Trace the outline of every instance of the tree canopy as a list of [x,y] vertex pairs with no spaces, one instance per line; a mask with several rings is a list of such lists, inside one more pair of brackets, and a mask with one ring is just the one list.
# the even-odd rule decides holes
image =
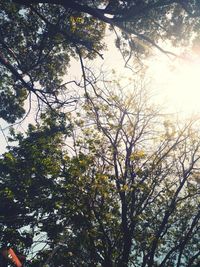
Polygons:
[[[174,118],[165,117],[150,99],[148,92],[140,81],[141,88],[135,82],[132,88],[124,90],[118,81],[95,75],[94,71],[85,66],[85,59],[93,60],[96,56],[103,58],[104,40],[107,30],[112,31],[116,38],[115,43],[127,65],[130,60],[140,61],[150,54],[153,47],[165,54],[175,56],[171,51],[166,51],[162,45],[162,41],[171,42],[174,46],[187,47],[198,46],[199,39],[200,9],[199,1],[171,0],[92,1],[60,0],[14,0],[0,3],[0,117],[11,124],[22,118],[33,107],[37,106],[39,115],[35,125],[30,124],[24,135],[11,128],[8,150],[0,156],[0,241],[2,248],[12,247],[16,253],[29,255],[27,261],[30,267],[42,266],[131,267],[197,267],[200,263],[199,231],[200,227],[200,165],[199,121],[195,120],[177,122]],[[79,60],[82,73],[82,81],[64,79],[72,58]],[[71,93],[74,85],[84,92],[75,110],[71,112],[64,108],[77,102],[76,96]],[[29,108],[24,107],[28,102]]]
[[[83,104],[82,113],[71,114],[67,119],[71,127],[64,130],[59,116],[49,120],[50,116],[45,116],[43,124],[37,129],[30,125],[27,137],[15,135],[19,142],[19,146],[10,147],[9,151],[4,154],[0,162],[0,170],[1,184],[0,193],[5,202],[1,204],[1,208],[4,212],[1,242],[8,242],[22,252],[39,242],[47,245],[39,251],[28,266],[90,266],[138,266],[149,267],[158,266],[162,267],[171,266],[197,267],[199,263],[199,223],[200,217],[199,200],[199,162],[200,154],[199,133],[196,129],[195,121],[180,125],[161,117],[159,110],[148,101],[148,95],[136,87],[131,96],[127,97],[124,91],[116,93],[107,86],[102,90],[91,91],[87,103]],[[68,139],[71,131],[70,143],[63,140],[65,133]],[[37,241],[37,232],[39,236]]]
[[192,40],[197,45],[199,38],[199,16],[200,10],[199,1],[172,0],[126,1],[78,1],[44,0],[38,1],[15,0],[6,2],[0,2],[0,45],[1,49],[0,60],[1,75],[0,80],[0,117],[11,123],[22,117],[25,113],[24,102],[28,99],[30,109],[35,95],[38,102],[37,104],[40,111],[44,103],[49,108],[61,108],[65,105],[73,103],[77,99],[69,93],[72,82],[78,85],[78,81],[63,81],[63,77],[70,62],[70,58],[86,57],[92,59],[96,56],[102,56],[104,45],[105,28],[107,24],[116,36],[116,45],[120,50],[126,62],[132,58],[140,60],[149,53],[151,47],[155,47],[168,54],[160,44],[160,40],[169,41],[176,45],[191,45]]

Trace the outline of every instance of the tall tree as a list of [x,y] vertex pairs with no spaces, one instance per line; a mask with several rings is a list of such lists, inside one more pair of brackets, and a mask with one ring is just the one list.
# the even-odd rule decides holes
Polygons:
[[170,40],[177,45],[191,44],[191,39],[198,43],[199,35],[199,1],[168,0],[128,1],[103,1],[49,0],[14,0],[9,2],[1,1],[0,6],[0,45],[1,49],[0,60],[1,75],[0,80],[0,117],[11,123],[25,114],[24,102],[28,97],[31,106],[32,95],[36,96],[41,109],[41,101],[50,108],[60,108],[66,104],[72,103],[75,99],[68,93],[74,81],[63,82],[62,78],[70,61],[70,57],[77,57],[77,51],[81,51],[84,56],[91,59],[98,55],[102,56],[101,52],[104,47],[103,41],[106,23],[116,35],[116,45],[120,50],[126,62],[133,58],[139,60],[148,54],[151,47],[156,47],[163,52],[169,53],[157,44],[162,40]]
[[[107,83],[104,88],[93,85],[81,112],[76,115],[77,119],[71,117],[71,147],[64,145],[61,134],[51,135],[53,128],[63,125],[63,121],[51,120],[47,116],[43,127],[39,133],[30,128],[28,138],[21,138],[20,147],[13,147],[1,160],[1,189],[2,201],[6,196],[13,205],[19,206],[21,210],[15,209],[18,214],[25,214],[20,226],[29,225],[37,231],[46,234],[43,240],[47,244],[46,248],[37,253],[30,266],[43,266],[47,264],[51,266],[119,266],[162,267],[175,266],[194,267],[198,266],[200,258],[199,249],[200,203],[199,170],[200,149],[199,134],[195,129],[195,122],[179,125],[164,119],[158,110],[148,100],[148,96],[143,88],[134,90],[131,96],[126,97],[124,91],[110,90],[111,84]],[[20,244],[16,242],[15,235],[4,236],[5,240],[20,248]],[[15,219],[10,214],[4,218],[12,220],[6,231],[14,228]],[[30,246],[34,241],[27,243],[22,238],[21,248]],[[18,226],[14,229],[21,229],[22,233],[27,230]],[[54,121],[53,126],[47,126]],[[73,152],[70,157],[70,148]]]
[[[195,266],[199,264],[200,257],[197,239],[199,235],[200,219],[199,205],[200,201],[200,189],[197,177],[199,172],[199,138],[196,132],[191,130],[191,123],[180,128],[169,121],[163,121],[163,127],[158,119],[159,114],[148,102],[144,97],[144,88],[140,91],[135,88],[134,93],[126,99],[123,91],[117,95],[108,89],[108,84],[103,91],[93,86],[93,95],[91,92],[86,107],[86,123],[81,127],[86,128],[86,133],[80,141],[80,150],[89,157],[94,156],[93,171],[98,166],[94,180],[95,196],[90,208],[93,212],[97,224],[93,223],[97,233],[103,233],[103,237],[95,236],[93,240],[96,247],[96,253],[104,257],[99,263],[102,266]],[[109,197],[113,197],[111,203],[107,206]],[[106,210],[108,213],[106,219],[102,216]],[[100,242],[103,250],[99,253]],[[117,224],[113,222],[113,216],[116,220]],[[90,122],[90,127],[85,126]],[[117,215],[113,210],[118,210]],[[88,169],[86,174],[88,178]]]

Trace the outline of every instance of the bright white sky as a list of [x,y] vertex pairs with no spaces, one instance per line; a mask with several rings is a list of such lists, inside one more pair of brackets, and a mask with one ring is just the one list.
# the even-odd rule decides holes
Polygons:
[[168,108],[171,112],[177,112],[181,114],[187,114],[200,113],[200,55],[194,54],[187,58],[177,59],[175,61],[171,61],[167,58],[162,55],[159,57],[153,59],[148,72],[152,79],[152,85],[164,101],[166,100],[166,104]]
[[[155,99],[158,104],[164,105],[165,112],[174,113],[178,113],[188,115],[192,113],[197,115],[200,111],[200,54],[196,53],[180,59],[173,60],[164,55],[160,52],[156,52],[157,55],[152,57],[147,61],[148,67],[147,74],[147,78],[150,82],[152,89],[157,95]],[[103,52],[104,56],[104,60],[99,58],[89,64],[91,66],[97,69],[103,65],[103,69],[109,72],[112,68],[116,70],[116,74],[120,77],[123,75],[132,77],[133,73],[129,70],[123,68],[124,62],[121,55],[114,45],[113,37],[108,33],[105,39],[107,47],[107,51]],[[71,68],[68,72],[68,78],[80,77],[81,70],[80,68],[80,64],[72,60]],[[0,151],[3,151],[6,145],[5,138],[0,130]],[[0,125],[3,129],[6,124],[0,120]],[[18,130],[24,130],[20,126]],[[27,125],[26,121],[25,125]]]
[[[145,79],[149,80],[152,88],[156,95],[157,95],[156,100],[159,105],[163,103],[167,111],[173,113],[178,113],[186,115],[200,113],[200,54],[196,49],[195,53],[188,55],[181,54],[181,57],[176,59],[170,58],[158,51],[156,51],[156,55],[147,60],[148,68]],[[106,39],[106,43],[108,47],[108,51],[103,53],[105,57],[104,64],[106,70],[110,68],[117,69],[118,76],[124,75],[129,76],[133,76],[133,73],[129,69],[123,70],[124,63],[120,54],[113,44],[114,44],[112,37],[108,36]],[[102,60],[99,59],[95,65],[102,65]],[[163,44],[161,44],[162,48],[166,49]],[[166,50],[171,50],[168,46]]]

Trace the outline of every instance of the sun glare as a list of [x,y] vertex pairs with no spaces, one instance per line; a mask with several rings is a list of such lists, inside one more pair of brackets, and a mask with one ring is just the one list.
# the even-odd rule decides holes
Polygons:
[[170,112],[175,112],[187,114],[196,113],[200,113],[200,58],[197,59],[191,58],[180,59],[170,63],[165,62],[168,60],[160,60],[154,61],[151,65],[150,76],[151,74],[154,89],[158,92]]
[[[186,115],[186,116],[196,114],[194,115],[200,114],[200,49],[198,48],[192,54],[188,55],[183,54],[183,55],[173,60],[170,59],[165,55],[159,52],[155,54],[152,58],[148,59],[146,63],[148,67],[147,74],[145,78],[150,79],[151,86],[153,90],[158,96],[158,99],[156,96],[156,101],[163,106],[164,110],[166,110],[170,113],[176,113]],[[106,53],[105,51],[106,65],[107,67],[114,68],[118,74],[120,78],[124,75],[121,74],[125,72],[125,76],[133,76],[133,73],[129,70],[124,68],[124,62],[118,50],[114,45],[113,36],[108,35],[106,39],[108,49]],[[167,45],[167,50],[171,51],[175,51],[178,55],[180,52],[178,49],[172,48],[170,44]],[[118,64],[113,65],[113,58],[115,58],[115,62],[118,62]],[[98,60],[98,65],[102,65],[102,62]]]

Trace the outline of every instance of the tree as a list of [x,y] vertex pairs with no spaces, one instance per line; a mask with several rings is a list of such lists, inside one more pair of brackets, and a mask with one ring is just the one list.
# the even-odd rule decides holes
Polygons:
[[[138,266],[149,267],[158,266],[162,267],[175,266],[193,267],[198,266],[200,258],[198,241],[199,237],[200,218],[199,203],[200,199],[199,174],[200,143],[195,121],[180,125],[166,119],[155,106],[148,101],[149,97],[144,88],[139,89],[135,87],[132,95],[127,97],[124,91],[112,90],[112,85],[109,81],[102,90],[102,84],[87,88],[87,99],[76,119],[71,114],[68,119],[71,124],[71,148],[73,152],[70,157],[69,141],[64,147],[64,141],[60,132],[53,135],[49,134],[51,129],[63,124],[56,116],[53,121],[47,116],[39,134],[30,127],[28,137],[22,138],[18,147],[12,147],[8,153],[1,159],[1,186],[1,193],[10,192],[6,195],[13,204],[18,205],[25,214],[22,226],[26,224],[31,226],[41,233],[46,233],[44,240],[48,246],[39,252],[29,266],[47,265],[53,266],[92,266]],[[22,240],[21,248],[31,245],[33,241],[28,244]],[[11,241],[15,246],[20,247],[15,238]],[[29,222],[24,219],[31,215]],[[9,224],[7,229],[13,228]],[[53,126],[47,126],[53,122]]]
[[80,53],[84,57],[92,59],[97,55],[102,56],[102,51],[104,47],[103,38],[105,34],[105,25],[109,25],[111,30],[116,34],[116,45],[120,50],[127,64],[131,58],[140,60],[149,53],[150,47],[156,47],[164,53],[171,54],[158,45],[160,40],[170,40],[177,45],[191,45],[191,40],[198,44],[199,36],[199,15],[200,9],[198,1],[171,0],[125,1],[90,1],[34,0],[30,1],[22,0],[15,0],[7,2],[3,1],[0,5],[0,22],[1,26],[0,39],[1,52],[0,57],[1,76],[0,107],[0,117],[11,123],[25,115],[24,103],[27,98],[31,109],[32,98],[36,96],[40,110],[44,104],[51,108],[58,110],[66,104],[73,104],[77,97],[69,93],[72,84],[80,84],[76,81],[63,82],[62,78],[70,61],[71,56],[77,58]]
[[[84,134],[80,147],[81,151],[89,156],[94,156],[93,168],[98,167],[94,181],[96,195],[90,207],[94,214],[97,224],[92,224],[97,233],[102,232],[104,237],[95,236],[93,240],[97,252],[105,258],[98,264],[102,266],[197,266],[200,259],[199,249],[197,243],[200,216],[199,209],[199,184],[195,181],[199,168],[199,139],[195,133],[191,131],[191,124],[178,129],[171,123],[165,120],[163,129],[157,119],[158,112],[147,104],[147,99],[143,99],[144,88],[139,92],[135,89],[132,95],[127,98],[122,95],[116,95],[113,91],[106,90],[107,86],[102,91],[96,87],[93,93],[89,97],[89,102],[86,106],[86,116],[94,127],[91,131],[91,126],[86,130],[87,138]],[[107,220],[102,216],[107,206]],[[117,215],[111,209],[118,209]],[[113,223],[113,218],[119,218]],[[112,201],[107,200],[112,196]],[[99,247],[103,248],[101,253]],[[92,184],[90,187],[92,192]]]
[[[43,117],[44,123],[39,130],[36,126],[30,125],[25,139],[22,134],[15,134],[12,129],[12,137],[10,141],[18,141],[18,146],[9,147],[9,150],[1,156],[0,163],[0,202],[0,225],[2,233],[0,241],[2,246],[6,247],[10,245],[15,248],[20,252],[27,252],[33,242],[33,238],[40,233],[40,226],[42,219],[51,220],[49,216],[53,217],[56,210],[56,200],[61,192],[59,190],[59,185],[56,180],[61,170],[61,147],[62,143],[61,132],[66,134],[70,131],[64,124],[64,115],[62,120],[55,114],[51,114],[51,119],[48,114]],[[43,205],[41,206],[42,201]]]

